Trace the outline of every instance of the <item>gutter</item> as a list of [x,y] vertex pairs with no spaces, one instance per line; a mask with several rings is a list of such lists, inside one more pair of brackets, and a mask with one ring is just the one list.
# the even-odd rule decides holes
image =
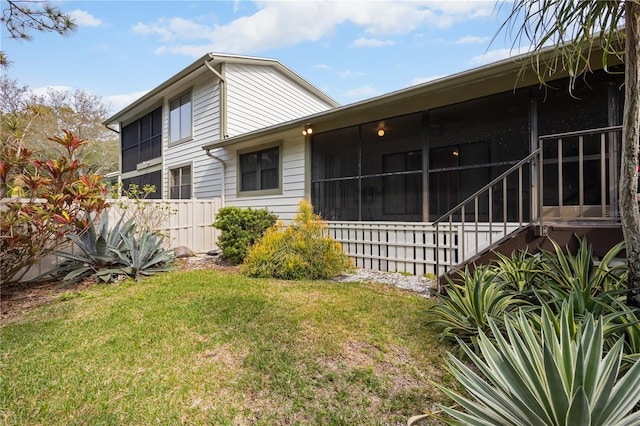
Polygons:
[[119,135],[120,135],[120,131],[117,130],[110,127],[109,126],[108,124],[104,124],[105,127],[109,130]]
[[223,160],[216,156],[212,154],[211,155],[210,149],[206,149],[205,152],[207,156],[215,160],[221,164],[222,171],[221,184],[221,207],[225,207],[226,203],[225,203],[226,169],[226,164]]
[[[225,72],[225,64],[221,62],[221,69],[222,73],[218,72],[205,58],[204,62],[205,66],[219,79],[220,83],[220,131],[219,140],[223,141],[222,140],[228,137],[227,132],[227,111],[226,107],[227,101],[227,94],[226,81],[224,76]],[[213,56],[210,57],[214,60]]]

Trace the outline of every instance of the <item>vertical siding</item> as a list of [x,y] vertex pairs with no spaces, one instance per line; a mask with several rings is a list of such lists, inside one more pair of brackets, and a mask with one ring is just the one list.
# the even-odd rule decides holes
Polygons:
[[227,90],[228,125],[228,135],[234,136],[254,130],[326,110],[332,107],[307,91],[301,86],[273,67],[267,66],[240,64],[227,64],[226,70]]
[[165,119],[163,135],[164,161],[164,197],[168,198],[168,188],[169,170],[175,166],[192,164],[193,176],[193,197],[198,198],[210,198],[220,195],[220,186],[221,166],[206,155],[201,146],[219,140],[220,130],[220,94],[218,80],[200,80],[193,86],[192,97],[193,131],[193,137],[191,141],[173,145],[168,144],[169,126],[168,113],[168,106],[165,107]]

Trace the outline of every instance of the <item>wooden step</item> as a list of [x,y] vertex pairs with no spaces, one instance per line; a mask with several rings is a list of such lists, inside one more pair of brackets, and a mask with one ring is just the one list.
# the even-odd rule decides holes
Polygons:
[[[591,244],[594,256],[599,258],[604,256],[611,248],[623,240],[622,228],[619,222],[599,221],[557,221],[553,222],[545,222],[544,235],[539,235],[538,224],[532,224],[522,228],[508,235],[473,257],[438,278],[438,291],[447,283],[446,276],[455,281],[458,277],[458,272],[467,268],[469,272],[473,271],[476,265],[484,265],[498,259],[496,252],[510,257],[514,251],[526,250],[530,253],[537,253],[543,250],[548,251],[553,250],[552,239],[563,248],[567,248],[571,253],[575,253],[579,246],[578,238],[586,238],[588,243]],[[624,250],[620,253],[620,257],[626,257]]]

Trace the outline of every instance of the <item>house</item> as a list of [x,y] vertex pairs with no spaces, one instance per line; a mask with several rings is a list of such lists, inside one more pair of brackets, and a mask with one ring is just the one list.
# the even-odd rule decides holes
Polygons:
[[[537,246],[547,234],[563,242],[573,235],[591,235],[594,242],[605,242],[595,253],[599,253],[622,239],[617,209],[620,131],[624,98],[622,65],[611,57],[608,72],[602,70],[601,55],[595,53],[591,71],[569,92],[567,74],[559,70],[542,86],[534,74],[520,65],[522,57],[509,59],[346,106],[338,107],[247,133],[203,144],[203,151],[225,167],[223,192],[213,194],[223,196],[228,204],[268,208],[287,220],[293,215],[299,199],[310,199],[318,212],[329,221],[330,231],[360,267],[418,274],[433,273],[438,275],[495,248],[506,241],[509,249]],[[278,185],[269,185],[271,176],[279,176]]]
[[523,57],[516,57],[342,107],[276,61],[223,55],[207,55],[107,121],[121,125],[123,182],[160,184],[164,198],[221,198],[222,204],[269,209],[285,220],[292,219],[300,199],[310,199],[318,212],[329,221],[329,230],[360,267],[417,274],[442,273],[496,251],[540,247],[547,235],[565,244],[575,234],[589,236],[597,255],[622,239],[617,208],[617,195],[623,99],[623,65],[612,56],[607,73],[602,69],[601,56],[596,51],[590,71],[570,92],[568,75],[560,69],[541,86],[535,74],[521,65]]
[[[321,91],[277,60],[261,58],[208,53],[134,102],[105,121],[106,126],[117,126],[120,130],[120,177],[125,188],[132,184],[153,184],[157,188],[151,198],[183,199],[220,197],[223,168],[202,153],[201,146],[225,140],[254,130],[337,107],[337,103]],[[276,150],[260,152],[261,174],[256,182],[263,187],[278,186],[280,176],[275,174],[278,169],[275,165],[268,166],[267,162],[281,154]],[[253,157],[246,157],[247,162],[256,161]]]

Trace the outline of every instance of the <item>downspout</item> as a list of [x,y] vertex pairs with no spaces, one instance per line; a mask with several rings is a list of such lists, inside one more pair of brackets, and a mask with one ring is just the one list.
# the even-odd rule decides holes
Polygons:
[[[226,87],[226,82],[224,76],[224,63],[221,63],[221,69],[222,73],[218,72],[206,59],[203,64],[219,79],[220,83],[220,131],[219,140],[224,140],[227,136],[227,117],[226,104],[227,100]],[[210,153],[210,149],[205,150],[206,155],[220,163],[222,169],[221,186],[221,201],[222,207],[225,207],[226,173],[226,163],[220,158]],[[213,59],[212,55],[209,56]]]
[[105,128],[106,128],[111,131],[119,135],[120,133],[121,132],[117,130],[110,127],[108,126],[110,125],[104,124]]
[[122,196],[122,157],[121,159],[122,153],[122,141],[120,135],[120,131],[112,128],[107,124],[102,123],[106,129],[118,134],[118,166],[119,170],[112,173],[117,173],[118,185],[118,189],[117,194],[119,200]]
[[227,101],[227,96],[226,81],[223,75],[225,74],[224,69],[224,63],[221,63],[221,67],[222,73],[218,72],[209,62],[205,60],[205,64],[210,71],[219,78],[220,84],[220,132],[219,139],[222,140],[228,137],[227,132],[227,111],[226,107]]
[[212,154],[211,155],[210,149],[206,149],[205,151],[206,155],[215,160],[221,164],[222,171],[221,184],[221,203],[222,207],[225,207],[225,195],[226,173],[226,164],[223,160],[216,156]]

